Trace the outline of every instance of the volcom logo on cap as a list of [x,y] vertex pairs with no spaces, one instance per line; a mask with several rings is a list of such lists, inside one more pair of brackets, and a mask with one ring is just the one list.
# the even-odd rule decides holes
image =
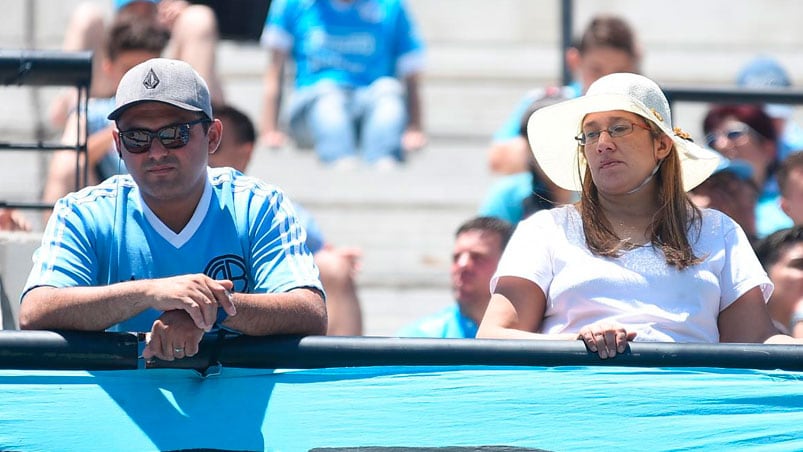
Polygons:
[[147,89],[155,89],[158,85],[161,82],[152,69],[150,69],[143,81],[143,86]]

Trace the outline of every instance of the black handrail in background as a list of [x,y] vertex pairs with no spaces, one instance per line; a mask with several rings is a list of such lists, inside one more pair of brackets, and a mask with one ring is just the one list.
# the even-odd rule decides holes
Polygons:
[[[45,50],[0,50],[0,85],[11,86],[31,86],[35,87],[50,86],[68,86],[76,88],[77,92],[76,124],[77,132],[75,145],[37,142],[33,143],[25,143],[0,141],[0,150],[30,150],[37,151],[76,150],[76,189],[86,186],[88,179],[88,165],[84,164],[81,172],[81,162],[88,162],[86,127],[82,125],[81,117],[86,113],[92,72],[92,51],[78,51],[74,52]],[[37,203],[12,203],[17,208],[40,209],[52,208],[49,204]]]
[[803,347],[795,345],[733,344],[688,344],[633,342],[626,352],[612,359],[602,360],[595,354],[589,353],[581,341],[494,340],[488,339],[427,339],[376,337],[279,336],[271,337],[233,337],[220,339],[215,335],[209,335],[202,340],[199,353],[195,356],[170,362],[156,361],[146,365],[138,356],[143,338],[131,333],[25,331],[0,331],[0,369],[39,370],[119,370],[143,368],[177,368],[203,371],[218,364],[228,367],[275,369],[279,368],[302,369],[338,367],[387,366],[452,366],[475,365],[504,366],[617,366],[640,367],[709,367],[803,371]]
[[670,104],[680,101],[720,103],[724,104],[735,103],[790,104],[794,105],[803,104],[803,90],[790,88],[750,88],[723,86],[661,86]]
[[46,50],[0,50],[0,85],[37,86],[58,86],[89,87],[91,82],[92,62],[92,52],[88,51],[71,52]]

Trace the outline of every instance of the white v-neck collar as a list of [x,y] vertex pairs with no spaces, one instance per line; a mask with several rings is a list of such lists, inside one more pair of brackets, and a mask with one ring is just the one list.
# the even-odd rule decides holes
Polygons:
[[149,207],[141,196],[141,192],[139,192],[139,202],[146,219],[156,232],[168,242],[176,248],[179,248],[186,244],[199,228],[207,212],[211,202],[212,192],[211,185],[207,177],[203,193],[193,214],[186,226],[178,233],[173,232],[170,228],[163,223]]

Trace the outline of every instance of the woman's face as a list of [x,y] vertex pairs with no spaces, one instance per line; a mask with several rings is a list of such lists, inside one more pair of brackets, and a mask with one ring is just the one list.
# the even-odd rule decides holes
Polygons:
[[624,194],[639,187],[651,174],[660,160],[667,156],[670,150],[665,140],[655,139],[651,130],[644,119],[636,114],[624,111],[608,111],[588,114],[583,120],[582,132],[588,139],[583,149],[594,183],[600,192],[606,194]]
[[706,135],[706,141],[709,146],[730,159],[744,160],[753,167],[754,179],[759,186],[763,184],[767,171],[768,166],[775,160],[776,148],[775,143],[764,138],[748,125],[732,117],[728,117]]

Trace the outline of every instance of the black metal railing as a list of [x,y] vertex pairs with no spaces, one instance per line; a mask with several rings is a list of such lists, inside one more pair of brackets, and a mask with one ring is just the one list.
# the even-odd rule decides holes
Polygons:
[[[86,185],[88,174],[87,141],[86,126],[81,116],[86,115],[92,70],[92,52],[72,52],[41,50],[0,50],[0,85],[11,86],[58,86],[75,87],[77,91],[76,123],[77,131],[75,144],[36,142],[24,142],[0,141],[0,150],[35,151],[74,150],[76,154],[76,189]],[[48,204],[19,202],[0,201],[0,205],[26,209],[44,209],[52,207]]]

